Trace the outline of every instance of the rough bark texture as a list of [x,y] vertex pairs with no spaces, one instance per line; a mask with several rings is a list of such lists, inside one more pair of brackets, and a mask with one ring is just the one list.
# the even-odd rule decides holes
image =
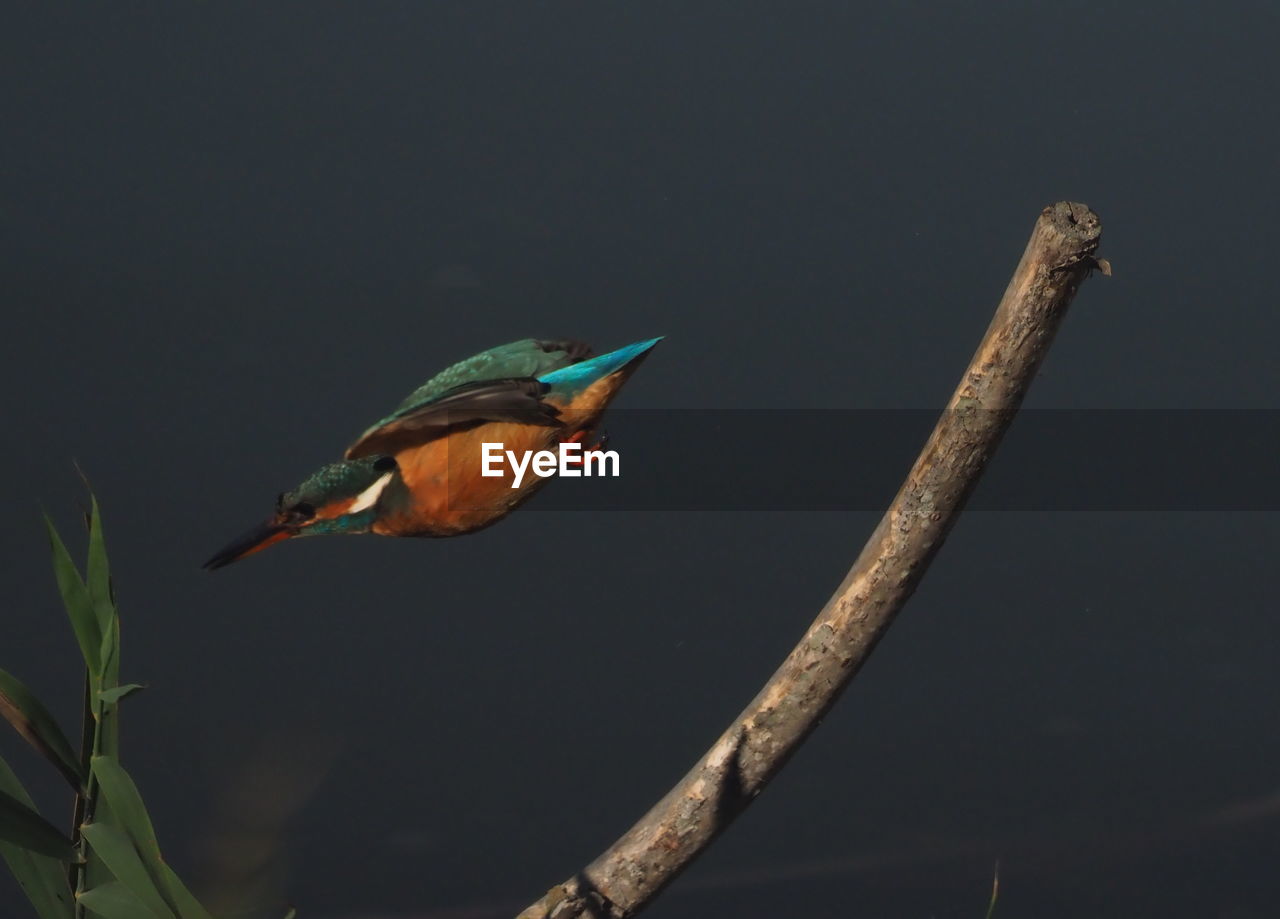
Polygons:
[[1081,281],[1096,267],[1109,273],[1109,265],[1094,258],[1101,234],[1100,221],[1084,204],[1061,202],[1043,211],[991,324],[956,391],[896,497],[845,578],[803,637],[758,695],[695,766],[639,822],[575,877],[557,886],[520,914],[520,919],[569,919],[573,917],[630,917],[639,911],[688,866],[763,789],[817,724],[863,664],[919,582],[1008,427]]

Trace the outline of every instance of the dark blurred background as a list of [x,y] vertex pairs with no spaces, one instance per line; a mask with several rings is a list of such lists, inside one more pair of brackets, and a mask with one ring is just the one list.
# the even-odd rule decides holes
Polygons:
[[[125,678],[151,684],[127,704],[125,759],[153,807],[170,862],[206,884],[261,882],[318,919],[477,918],[510,914],[600,851],[685,770],[765,679],[837,583],[878,516],[863,512],[526,511],[486,532],[454,541],[323,539],[291,543],[212,576],[199,563],[431,373],[459,357],[518,336],[581,336],[603,349],[660,333],[669,336],[620,397],[623,409],[931,409],[942,405],[986,325],[1042,206],[1068,197],[1099,211],[1115,276],[1086,283],[1027,404],[1042,409],[1280,409],[1274,281],[1279,13],[1272,3],[492,3],[68,4],[9,8],[0,40],[5,357],[6,596],[1,664],[26,678],[69,724],[78,716],[75,649],[49,574],[40,508],[73,533],[83,492],[71,463],[78,459],[101,498],[125,622]],[[651,911],[652,916],[981,917],[998,858],[1004,917],[1270,917],[1280,909],[1280,745],[1275,718],[1280,642],[1271,577],[1280,527],[1276,513],[1172,510],[975,512],[962,519],[915,598],[850,692],[767,794]],[[0,744],[50,813],[63,813],[59,788],[11,735]],[[868,424],[847,467],[885,467],[876,429]],[[824,430],[759,429],[820,451]],[[24,915],[19,892],[3,877],[0,914]],[[624,413],[611,429],[624,460],[633,438]],[[701,464],[717,437],[686,444]]]

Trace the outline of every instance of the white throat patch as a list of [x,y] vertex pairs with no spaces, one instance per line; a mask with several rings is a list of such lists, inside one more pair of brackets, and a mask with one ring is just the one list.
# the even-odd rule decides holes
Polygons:
[[394,472],[387,472],[356,497],[346,514],[354,514],[369,508],[374,505],[393,476]]

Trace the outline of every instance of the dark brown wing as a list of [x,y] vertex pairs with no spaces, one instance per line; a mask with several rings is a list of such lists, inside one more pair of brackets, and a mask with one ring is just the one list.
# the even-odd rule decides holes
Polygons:
[[559,426],[556,408],[540,400],[549,386],[531,378],[482,381],[455,387],[426,404],[397,413],[364,433],[346,452],[347,460],[373,455],[389,455],[445,435],[450,428],[478,423],[507,421],[543,426]]

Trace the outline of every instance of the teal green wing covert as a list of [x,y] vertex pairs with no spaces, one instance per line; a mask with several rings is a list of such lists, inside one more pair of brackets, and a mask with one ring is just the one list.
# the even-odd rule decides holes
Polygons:
[[533,382],[536,377],[580,362],[592,355],[590,347],[580,341],[527,339],[495,347],[466,359],[438,373],[408,396],[394,412],[366,430],[346,452],[347,460],[395,450],[406,441],[422,442],[443,434],[449,425],[474,417],[494,420],[510,416],[541,424],[538,397],[543,389]]
[[569,340],[546,341],[527,339],[494,347],[459,362],[438,373],[404,399],[392,414],[381,421],[379,425],[418,408],[463,385],[494,380],[537,377],[554,370],[582,361],[592,355],[592,349],[584,342]]

